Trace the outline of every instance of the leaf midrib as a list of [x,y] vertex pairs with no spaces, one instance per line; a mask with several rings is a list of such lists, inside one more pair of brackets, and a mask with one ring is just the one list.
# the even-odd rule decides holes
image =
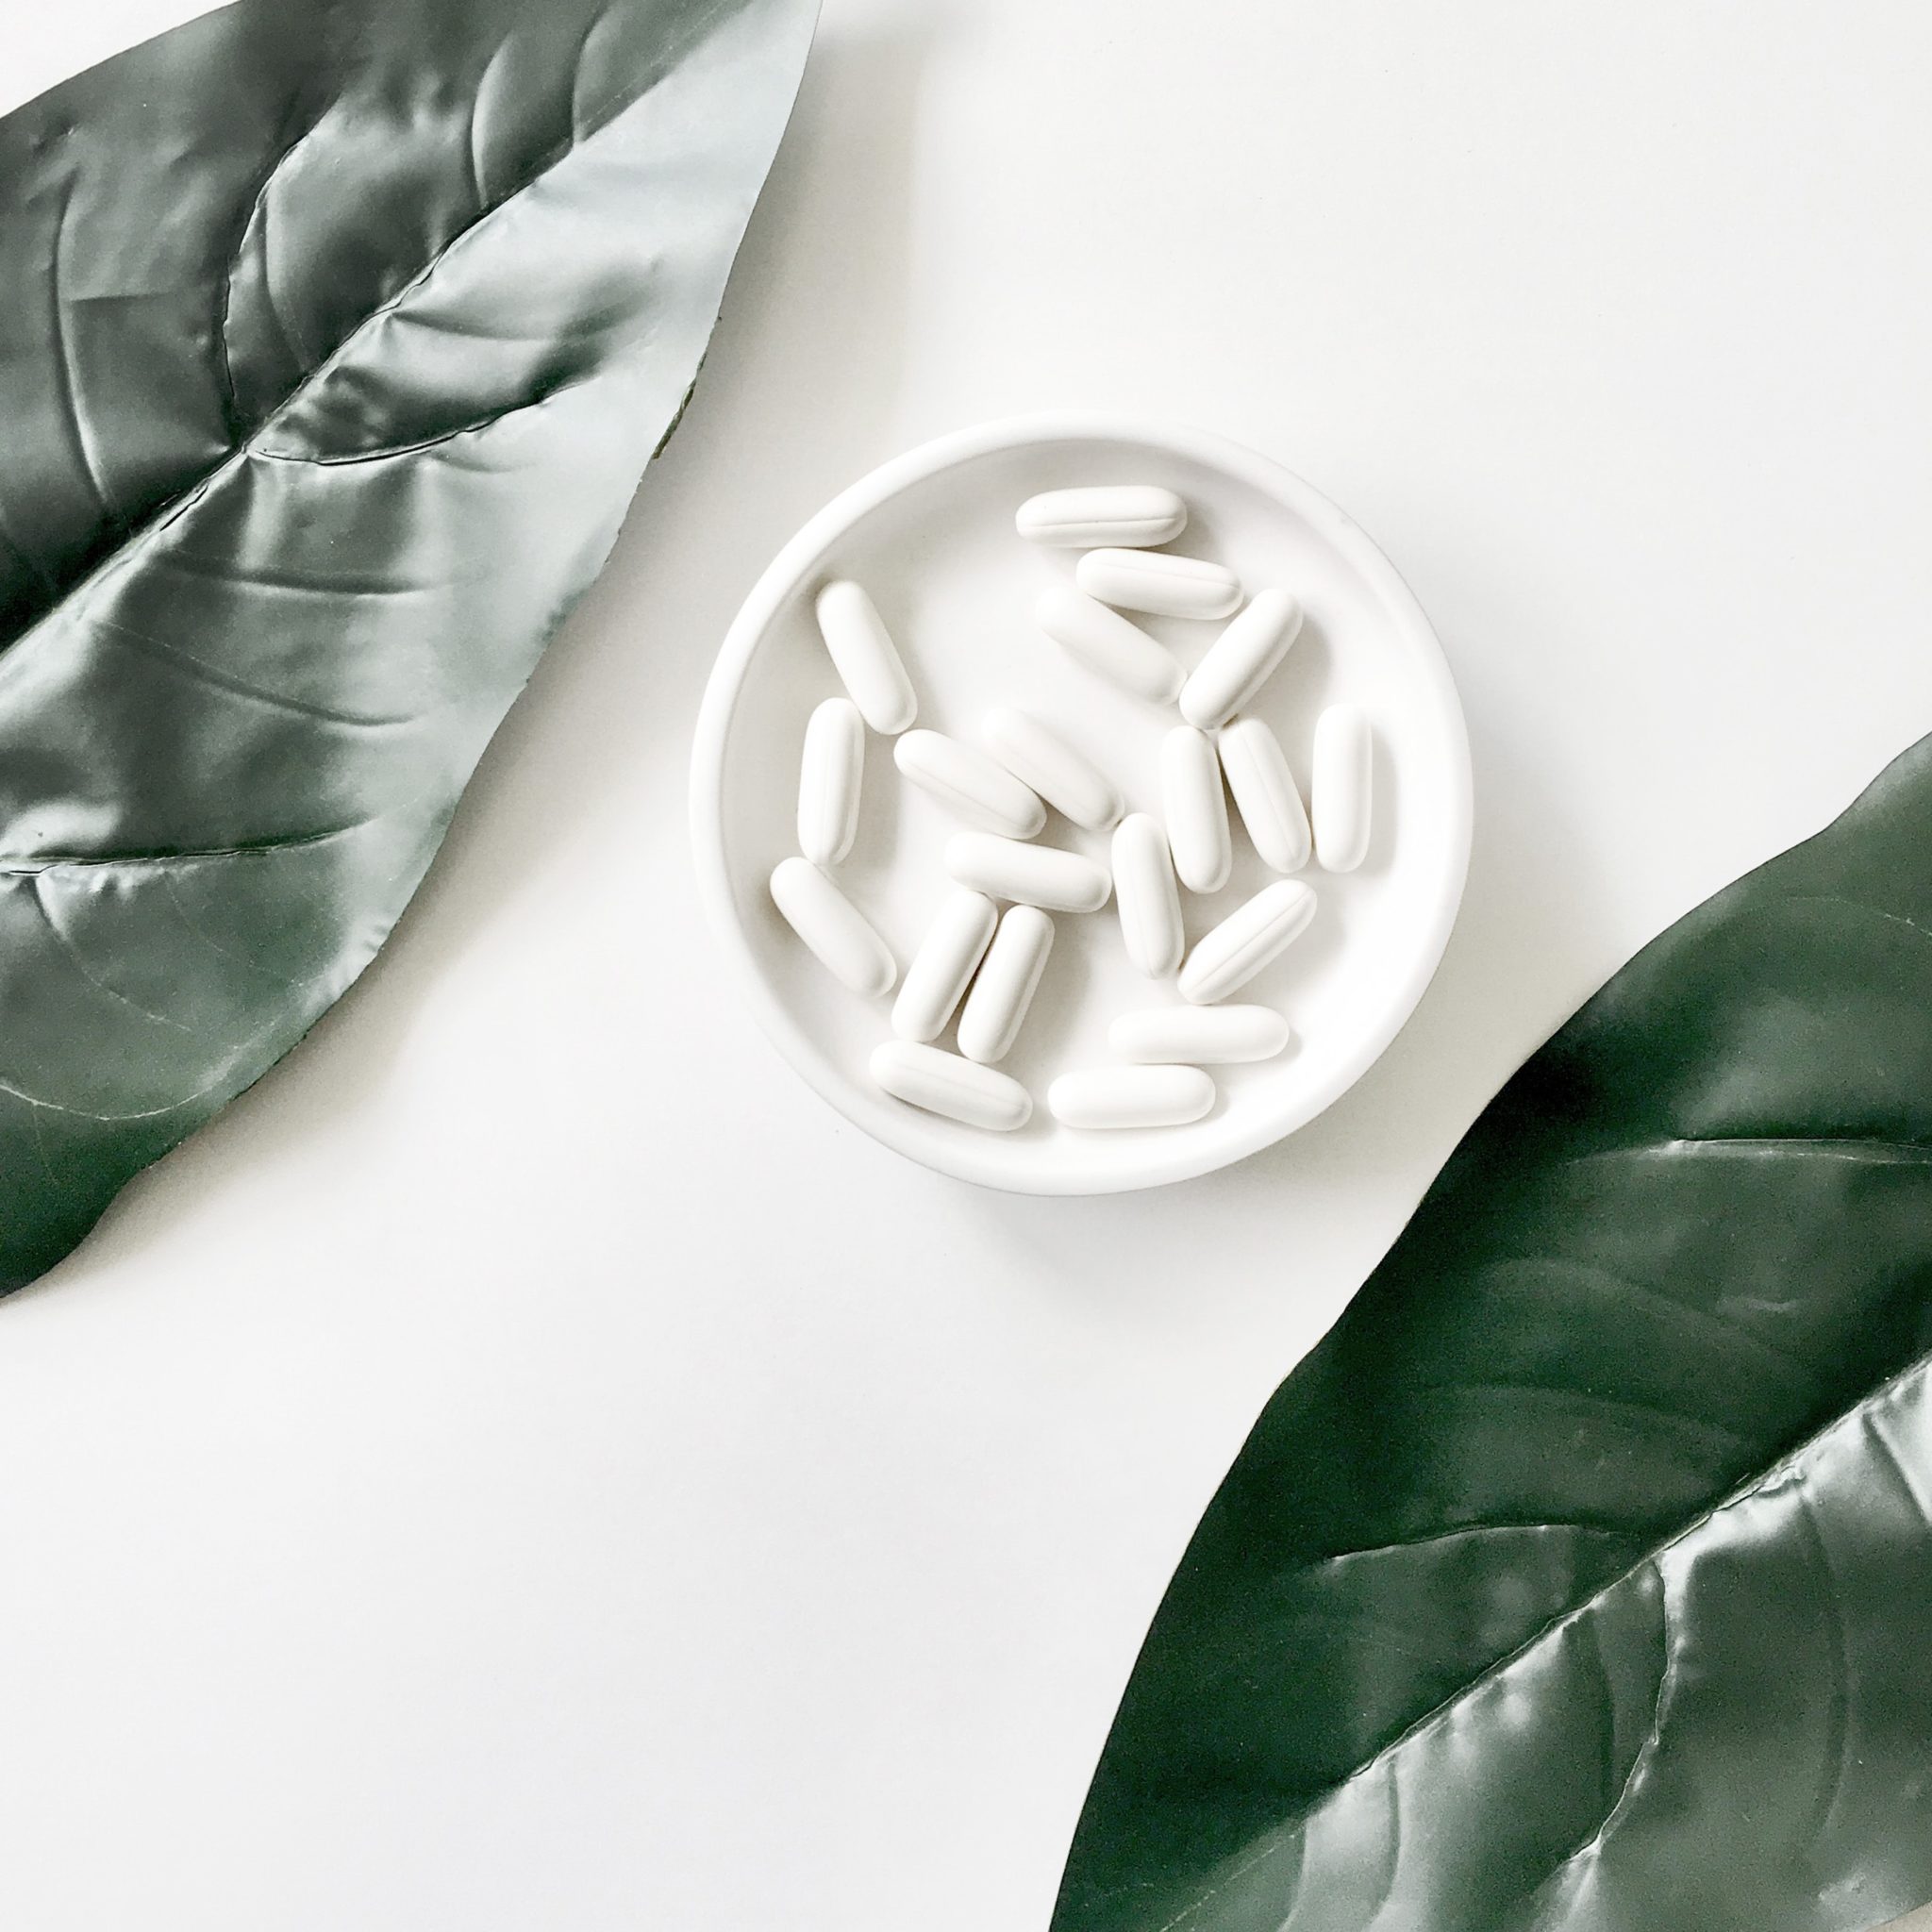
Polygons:
[[1932,1143],[1878,1136],[1790,1134],[1787,1135],[1689,1135],[1624,1143],[1585,1151],[1570,1158],[1575,1162],[1607,1158],[1667,1155],[1679,1152],[1692,1154],[1759,1153],[1853,1156],[1866,1154],[1932,1161]]

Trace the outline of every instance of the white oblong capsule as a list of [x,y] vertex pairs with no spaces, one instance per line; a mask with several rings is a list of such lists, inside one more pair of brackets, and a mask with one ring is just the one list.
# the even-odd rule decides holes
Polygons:
[[1262,720],[1245,717],[1224,726],[1216,736],[1221,764],[1240,816],[1257,855],[1274,871],[1285,874],[1298,873],[1307,862],[1311,849],[1310,823],[1277,737]]
[[1254,1062],[1273,1058],[1286,1049],[1291,1031],[1285,1016],[1270,1008],[1254,1005],[1220,1005],[1148,1008],[1117,1016],[1109,1027],[1108,1047],[1124,1059],[1140,1064],[1180,1063],[1201,1065]]
[[1091,830],[1108,829],[1121,816],[1125,807],[1117,787],[1081,754],[1037,719],[1012,708],[996,708],[986,715],[981,733],[992,756],[1020,781],[1072,822]]
[[1251,702],[1298,637],[1303,624],[1303,608],[1290,591],[1266,588],[1225,628],[1191,672],[1180,692],[1179,705],[1184,719],[1205,731],[1216,728]]
[[961,1011],[958,1028],[958,1050],[971,1061],[990,1064],[1003,1059],[1009,1051],[1029,1008],[1053,945],[1056,929],[1049,915],[1034,906],[1012,905],[1003,916]]
[[1359,866],[1367,853],[1372,830],[1373,737],[1367,714],[1357,706],[1345,704],[1329,707],[1318,718],[1313,743],[1310,790],[1315,849],[1324,870],[1346,874]]
[[1124,819],[1111,839],[1111,859],[1117,913],[1129,959],[1149,977],[1163,977],[1176,971],[1186,945],[1178,894],[1167,837],[1158,823],[1146,813],[1135,813]]
[[796,826],[801,852],[812,863],[823,866],[835,863],[848,855],[856,836],[861,792],[865,729],[859,710],[847,699],[830,698],[818,705],[808,720],[801,758]]
[[896,977],[897,967],[884,940],[826,874],[802,857],[791,857],[779,863],[770,877],[771,897],[789,924],[819,960],[850,990],[866,997],[877,997],[891,990]]
[[883,1042],[871,1055],[870,1070],[874,1082],[889,1094],[908,1104],[966,1124],[991,1131],[1015,1131],[1032,1116],[1032,1099],[1025,1088],[1007,1074],[933,1046],[908,1041],[895,1040]]
[[1231,846],[1220,762],[1212,741],[1190,724],[1169,730],[1161,746],[1160,770],[1163,808],[1174,862],[1181,881],[1192,891],[1211,894],[1226,883],[1231,865]]
[[1014,520],[1019,536],[1044,546],[1084,549],[1098,546],[1139,547],[1165,542],[1181,534],[1189,520],[1189,509],[1183,499],[1173,491],[1157,486],[1123,485],[1064,489],[1036,494],[1021,505]]
[[935,916],[907,969],[891,1015],[892,1029],[900,1038],[919,1041],[932,1041],[944,1029],[981,960],[993,935],[999,913],[991,901],[979,892],[962,890],[950,893]]
[[1058,848],[1021,842],[987,834],[967,832],[955,835],[947,843],[944,863],[956,882],[998,900],[1034,905],[1053,911],[1095,912],[1106,904],[1112,889],[1107,870],[1079,855]]
[[1043,828],[1045,818],[1044,807],[1033,791],[982,752],[936,731],[916,728],[902,735],[893,745],[894,760],[903,775],[935,797],[955,815],[972,824],[1013,839],[1032,839]]
[[917,714],[916,698],[903,661],[869,593],[859,585],[845,579],[827,583],[818,593],[815,608],[820,630],[841,681],[870,727],[884,735],[895,735],[911,725]]
[[1276,957],[1307,927],[1316,909],[1316,895],[1305,882],[1289,878],[1264,888],[1198,941],[1183,967],[1178,983],[1182,996],[1192,1004],[1205,1005],[1220,1001],[1245,984]]
[[1048,1095],[1049,1109],[1063,1125],[1089,1130],[1156,1127],[1186,1124],[1205,1117],[1215,1102],[1213,1078],[1198,1067],[1167,1064],[1085,1070],[1062,1075],[1052,1083]]
[[1185,681],[1181,665],[1160,641],[1105,605],[1072,589],[1061,587],[1045,592],[1035,606],[1035,621],[1045,634],[1086,666],[1128,691],[1155,703],[1171,703]]
[[1200,619],[1226,617],[1241,606],[1241,592],[1239,579],[1225,567],[1199,558],[1125,549],[1102,548],[1088,552],[1075,566],[1075,582],[1083,592],[1106,605],[1154,614]]

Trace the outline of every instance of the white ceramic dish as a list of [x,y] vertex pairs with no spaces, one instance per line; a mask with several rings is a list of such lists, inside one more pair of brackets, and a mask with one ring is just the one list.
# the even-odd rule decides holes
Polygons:
[[[990,1187],[1039,1194],[1085,1194],[1141,1188],[1205,1174],[1271,1144],[1322,1112],[1382,1054],[1411,1013],[1441,958],[1464,889],[1473,796],[1466,730],[1453,682],[1431,625],[1391,564],[1357,527],[1309,486],[1261,456],[1205,432],[1103,416],[1051,416],[997,423],[945,437],[891,461],[826,505],[784,548],[755,587],[725,638],[701,708],[692,766],[692,828],[702,891],[755,1014],[799,1073],[845,1116],[885,1143],[938,1171]],[[1324,704],[1353,699],[1372,714],[1375,734],[1374,830],[1366,863],[1348,876],[1306,871],[1321,907],[1307,933],[1239,996],[1286,1010],[1295,1038],[1275,1060],[1214,1069],[1220,1098],[1206,1119],[1185,1127],[1097,1134],[1059,1126],[1043,1103],[1058,1073],[1108,1062],[1107,1027],[1119,1012],[1179,999],[1129,966],[1113,912],[1064,917],[1033,1010],[1005,1068],[1035,1093],[1034,1120],[1016,1133],[995,1136],[919,1112],[876,1091],[865,1072],[872,1048],[889,1034],[889,999],[867,1004],[834,982],[778,917],[766,889],[773,866],[794,850],[798,757],[809,711],[840,687],[812,619],[812,594],[828,576],[851,576],[868,587],[894,635],[920,695],[919,723],[976,742],[982,713],[1000,704],[1033,710],[1060,729],[1123,787],[1130,808],[1159,813],[1158,745],[1178,713],[1123,694],[1081,668],[1035,630],[1028,612],[1041,589],[1070,580],[1079,553],[1041,549],[1015,536],[1015,508],[1042,490],[1112,481],[1167,484],[1193,507],[1191,526],[1170,548],[1229,563],[1251,591],[1274,582],[1294,590],[1308,612],[1302,635],[1253,709],[1275,725],[1305,793],[1313,724]],[[890,741],[868,734],[861,831],[837,874],[905,963],[949,884],[940,856],[957,823],[895,772]],[[1235,870],[1222,892],[1183,896],[1190,942],[1270,878],[1237,828]],[[1152,618],[1146,622],[1191,667],[1222,626]],[[1106,861],[1107,839],[1053,816],[1042,837]]]

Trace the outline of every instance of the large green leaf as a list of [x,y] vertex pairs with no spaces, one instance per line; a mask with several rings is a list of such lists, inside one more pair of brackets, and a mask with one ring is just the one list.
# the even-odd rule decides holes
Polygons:
[[1479,1120],[1362,1294],[1272,1401],[1187,1551],[1137,1665],[1081,1820],[1054,1924],[1073,1932],[1820,1932],[1872,1926],[1932,1894],[1932,740],[1900,760],[1830,829],[1725,891],[1648,948],[1527,1064]]
[[789,111],[810,35],[813,0],[244,0],[94,69],[0,122],[0,1291],[30,1280],[78,1241],[125,1178],[192,1130],[290,1048],[368,963],[420,880],[473,766],[557,623],[602,565],[644,464],[676,420],[715,318],[730,260]]

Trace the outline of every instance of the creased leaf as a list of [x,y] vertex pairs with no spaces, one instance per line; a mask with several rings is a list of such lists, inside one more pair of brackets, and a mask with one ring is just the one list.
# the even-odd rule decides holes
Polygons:
[[1524,1068],[1479,1120],[1362,1294],[1272,1401],[1191,1543],[1138,1662],[1081,1819],[1054,1924],[1063,1932],[1852,1932],[1932,1897],[1932,739],[1904,757],[1830,829],[1726,890],[1649,947]]
[[185,1136],[289,1049],[368,963],[419,882],[476,759],[559,619],[603,564],[642,468],[676,419],[711,329],[735,248],[788,114],[812,29],[811,0],[243,0],[91,71],[1,121],[0,127],[0,1291],[29,1281],[78,1241],[125,1178]]

